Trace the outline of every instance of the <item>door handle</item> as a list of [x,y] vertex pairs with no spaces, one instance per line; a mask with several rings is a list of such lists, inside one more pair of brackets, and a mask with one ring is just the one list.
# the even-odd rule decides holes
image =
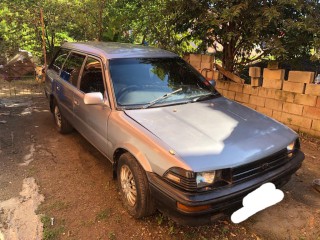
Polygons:
[[74,103],[75,105],[79,105],[78,99],[77,101],[75,98]]
[[59,85],[55,88],[59,91],[61,90],[61,87]]

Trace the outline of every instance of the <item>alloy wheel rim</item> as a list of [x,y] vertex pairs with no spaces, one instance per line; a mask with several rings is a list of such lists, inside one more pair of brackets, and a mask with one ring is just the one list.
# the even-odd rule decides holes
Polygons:
[[61,115],[58,107],[56,105],[54,112],[55,113],[55,117],[56,123],[59,128],[61,128]]
[[120,176],[120,178],[122,190],[127,201],[130,206],[134,206],[136,202],[137,196],[136,184],[132,173],[129,167],[125,165],[121,167]]

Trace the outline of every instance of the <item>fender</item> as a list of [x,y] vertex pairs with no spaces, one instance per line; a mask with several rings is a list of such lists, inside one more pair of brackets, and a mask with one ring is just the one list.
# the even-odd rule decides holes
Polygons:
[[120,145],[115,147],[115,149],[113,152],[114,160],[113,162],[114,168],[117,164],[117,159],[115,159],[115,156],[118,150],[122,149],[128,152],[133,155],[138,162],[145,171],[149,172],[153,172],[153,171],[150,164],[149,165],[149,161],[146,155],[133,145],[130,143],[123,143],[120,147]]

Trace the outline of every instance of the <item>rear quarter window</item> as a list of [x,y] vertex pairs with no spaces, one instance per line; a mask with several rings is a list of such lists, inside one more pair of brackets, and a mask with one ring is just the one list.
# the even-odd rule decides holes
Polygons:
[[69,53],[69,50],[64,49],[60,49],[57,53],[55,57],[49,66],[49,70],[50,69],[54,71],[59,74],[60,71]]
[[60,77],[64,80],[70,83],[75,86],[77,86],[77,84],[80,72],[84,61],[86,57],[87,56],[83,55],[72,52],[68,57],[64,64],[62,69],[60,73]]

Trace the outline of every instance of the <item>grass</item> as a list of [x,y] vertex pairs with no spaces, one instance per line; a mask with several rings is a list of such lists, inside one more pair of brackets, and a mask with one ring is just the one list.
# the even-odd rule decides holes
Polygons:
[[49,206],[48,205],[48,210],[54,210],[58,211],[67,209],[69,206],[69,204],[65,202],[61,201],[57,201],[53,203]]
[[97,214],[96,217],[96,221],[100,221],[105,220],[110,217],[111,213],[111,209],[110,208],[106,208],[108,209],[105,209]]
[[114,232],[109,232],[108,235],[108,239],[113,240],[117,239],[116,238],[116,236]]
[[64,226],[54,225],[52,227],[51,223],[51,219],[49,216],[45,215],[44,214],[41,218],[41,222],[43,223],[43,240],[54,240],[58,239],[59,235],[63,232],[64,232]]
[[14,80],[10,82],[0,79],[0,97],[9,97],[21,95],[34,95],[43,94],[43,84],[40,84],[35,81],[35,77],[34,76],[30,76],[28,77],[24,77],[18,80]]

